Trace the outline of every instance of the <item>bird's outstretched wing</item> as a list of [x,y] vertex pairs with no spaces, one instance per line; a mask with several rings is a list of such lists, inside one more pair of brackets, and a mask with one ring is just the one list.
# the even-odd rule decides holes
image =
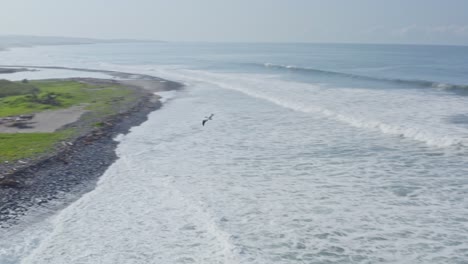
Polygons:
[[202,121],[202,125],[203,127],[208,120],[206,119]]

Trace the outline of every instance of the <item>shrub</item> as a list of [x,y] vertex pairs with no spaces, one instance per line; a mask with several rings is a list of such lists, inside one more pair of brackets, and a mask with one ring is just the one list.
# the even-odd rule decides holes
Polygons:
[[0,98],[10,96],[21,95],[25,95],[37,93],[40,92],[38,88],[28,83],[13,82],[6,80],[0,80]]

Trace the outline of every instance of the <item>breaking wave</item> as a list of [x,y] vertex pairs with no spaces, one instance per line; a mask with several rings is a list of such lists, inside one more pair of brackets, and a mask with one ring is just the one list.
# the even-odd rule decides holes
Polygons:
[[[337,98],[343,98],[342,104],[347,105],[347,99],[355,98],[355,94],[344,95],[342,90],[337,94],[316,84],[306,84],[295,82],[286,82],[278,79],[274,76],[249,74],[223,74],[197,70],[179,69],[175,67],[154,66],[149,69],[147,65],[135,66],[126,66],[109,64],[104,68],[128,72],[136,72],[158,76],[188,84],[193,82],[210,83],[222,88],[238,91],[255,98],[266,100],[285,108],[305,113],[314,113],[359,128],[377,131],[383,133],[411,139],[422,142],[430,146],[445,148],[446,147],[468,147],[468,139],[457,134],[434,133],[426,127],[419,127],[411,124],[417,120],[407,121],[401,124],[366,115],[356,114],[363,111],[354,109],[352,113],[346,107],[340,110],[315,101],[301,100],[307,98],[322,97],[323,102],[330,102]],[[368,90],[358,96],[365,100],[373,97],[390,96],[390,94],[380,95],[372,95]],[[270,67],[281,67],[289,69],[306,69],[293,66],[284,66],[273,64],[264,64]],[[345,73],[331,72],[319,70],[315,71],[333,74],[341,74],[346,75]],[[451,88],[439,83],[438,88]],[[359,92],[359,89],[351,89],[353,93]],[[288,87],[289,92],[285,93],[284,87]],[[312,97],[310,92],[319,93]],[[402,117],[409,113],[401,113]]]
[[427,88],[448,89],[461,89],[468,90],[468,85],[462,85],[442,83],[425,80],[412,80],[400,79],[384,78],[353,74],[334,71],[325,70],[317,69],[306,67],[302,67],[291,65],[285,65],[269,63],[262,64],[256,64],[256,65],[269,68],[292,71],[309,73],[310,74],[317,74],[334,76],[338,76],[355,79],[373,81],[389,83],[400,85],[410,85],[414,86]]
[[[359,128],[376,131],[383,133],[416,140],[435,147],[460,147],[464,148],[468,146],[468,139],[463,137],[456,133],[454,134],[439,132],[435,133],[425,126],[418,126],[412,123],[426,123],[419,120],[390,121],[381,116],[371,116],[370,113],[358,108],[359,104],[349,104],[349,100],[358,96],[363,100],[370,103],[375,98],[386,98],[391,95],[394,101],[401,95],[383,94],[371,94],[368,90],[361,94],[358,89],[350,89],[355,92],[348,94],[340,90],[339,95],[318,85],[306,84],[291,82],[286,82],[276,79],[263,78],[255,75],[227,75],[195,70],[183,70],[178,72],[182,75],[177,76],[177,71],[171,71],[168,77],[179,80],[184,79],[192,82],[211,83],[221,88],[238,91],[252,97],[265,100],[285,108],[300,112],[317,114]],[[342,98],[341,103],[348,107],[338,107],[324,103],[331,102],[338,98]],[[409,114],[401,112],[394,115],[398,116],[404,116]],[[319,101],[310,101],[316,97],[320,97]],[[283,87],[288,87],[287,94]],[[166,74],[159,72],[158,74],[165,76]],[[440,100],[434,96],[433,100]]]

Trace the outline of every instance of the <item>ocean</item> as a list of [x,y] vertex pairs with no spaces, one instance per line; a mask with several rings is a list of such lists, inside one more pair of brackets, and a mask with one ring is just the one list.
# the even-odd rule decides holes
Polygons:
[[[18,48],[0,52],[0,64],[72,67],[111,70],[152,75],[186,84],[182,91],[163,93],[164,106],[150,115],[148,121],[117,138],[119,159],[102,175],[96,188],[54,215],[0,231],[0,263],[100,263],[105,264],[126,263],[468,263],[468,47],[444,46],[331,44],[161,43],[116,43]],[[24,72],[0,76],[16,80],[79,76],[103,77],[104,74],[42,69],[36,72]],[[201,120],[212,113],[214,118],[202,127]]]

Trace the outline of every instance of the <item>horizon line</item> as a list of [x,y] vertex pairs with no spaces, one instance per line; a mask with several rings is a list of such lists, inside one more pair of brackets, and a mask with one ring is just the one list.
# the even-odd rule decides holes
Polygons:
[[344,41],[340,42],[328,41],[259,41],[239,40],[235,41],[215,40],[167,40],[148,38],[129,38],[125,37],[107,38],[87,37],[55,35],[38,35],[16,34],[0,34],[0,37],[21,37],[44,38],[58,38],[94,41],[98,41],[98,42],[89,44],[98,44],[99,41],[105,42],[108,41],[120,41],[143,42],[155,42],[178,43],[210,43],[214,44],[219,43],[244,44],[310,44],[353,45],[390,45],[413,46],[444,46],[463,47],[467,47],[468,43],[466,44],[435,43],[421,43],[387,42],[366,42]]

